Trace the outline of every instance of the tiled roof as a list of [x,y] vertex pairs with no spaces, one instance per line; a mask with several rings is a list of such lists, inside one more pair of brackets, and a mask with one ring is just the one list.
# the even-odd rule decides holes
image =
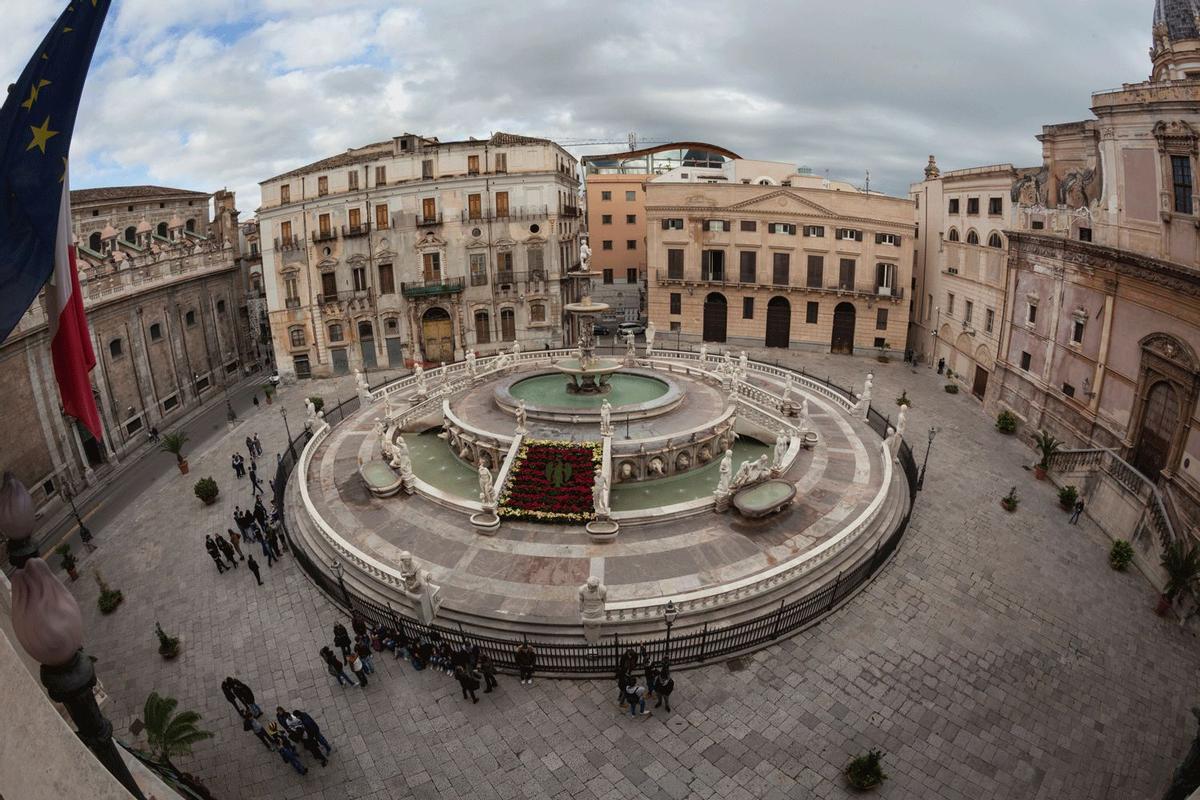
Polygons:
[[182,195],[209,198],[209,193],[191,190],[147,185],[106,187],[71,190],[71,201],[73,205],[101,202],[108,202],[139,199],[138,200],[164,196],[175,196]]

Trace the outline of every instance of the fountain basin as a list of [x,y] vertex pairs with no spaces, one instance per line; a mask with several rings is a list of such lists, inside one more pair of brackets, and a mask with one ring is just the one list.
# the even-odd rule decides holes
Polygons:
[[609,389],[605,394],[571,393],[566,389],[567,377],[556,370],[521,374],[498,383],[493,391],[493,398],[499,407],[514,414],[520,400],[525,400],[527,416],[532,419],[555,422],[599,424],[601,404],[607,400],[612,407],[612,423],[623,422],[627,415],[636,420],[672,411],[683,401],[684,393],[676,382],[647,370],[623,369],[618,373],[610,375],[607,382]]

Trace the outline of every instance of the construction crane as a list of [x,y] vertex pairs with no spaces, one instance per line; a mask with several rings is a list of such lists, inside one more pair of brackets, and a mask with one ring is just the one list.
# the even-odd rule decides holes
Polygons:
[[666,144],[673,140],[663,139],[640,139],[635,132],[630,132],[626,140],[598,139],[555,139],[551,137],[539,137],[550,139],[565,148],[570,148],[599,145],[626,145],[630,151],[637,150],[641,145],[658,144]]

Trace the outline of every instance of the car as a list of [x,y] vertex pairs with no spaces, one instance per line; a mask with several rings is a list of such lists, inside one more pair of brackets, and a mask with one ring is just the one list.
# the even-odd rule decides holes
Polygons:
[[646,330],[645,324],[640,322],[623,322],[618,327],[618,334],[623,335],[635,335],[644,334]]
[[611,330],[608,326],[601,324],[595,324],[593,327],[593,336],[607,336],[611,334]]

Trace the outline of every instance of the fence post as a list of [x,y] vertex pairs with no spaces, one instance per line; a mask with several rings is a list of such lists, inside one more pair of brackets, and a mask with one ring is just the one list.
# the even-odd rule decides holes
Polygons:
[[706,647],[708,631],[708,623],[706,622],[703,626],[699,659],[702,663],[705,659],[706,655]]
[[775,616],[776,617],[771,638],[773,639],[777,638],[779,632],[784,606],[785,598],[781,598],[779,607]]
[[836,602],[837,596],[837,592],[843,572],[840,571],[835,580],[831,594],[830,602],[828,607],[827,612],[832,610]]

